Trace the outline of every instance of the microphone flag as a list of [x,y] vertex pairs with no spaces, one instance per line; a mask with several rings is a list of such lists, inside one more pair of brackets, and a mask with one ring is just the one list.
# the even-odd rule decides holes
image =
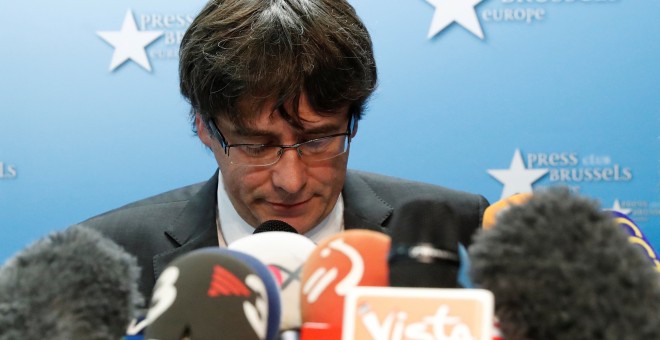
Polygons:
[[376,287],[355,287],[348,292],[345,301],[342,340],[363,339],[367,340],[396,339],[455,339],[492,340],[494,305],[494,299],[491,292],[481,289]]

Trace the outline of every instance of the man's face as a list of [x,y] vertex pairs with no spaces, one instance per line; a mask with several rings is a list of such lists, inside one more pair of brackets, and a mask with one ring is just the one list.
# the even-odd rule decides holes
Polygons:
[[[288,223],[302,234],[310,230],[324,219],[332,210],[343,187],[347,166],[348,152],[324,161],[305,163],[294,149],[286,149],[277,163],[267,166],[248,166],[231,164],[220,144],[209,132],[198,116],[196,121],[199,137],[213,152],[219,166],[227,193],[235,209],[244,220],[255,228],[267,220],[280,220]],[[331,116],[321,116],[311,108],[303,94],[299,104],[299,116],[303,129],[296,128],[285,121],[278,112],[272,110],[272,102],[264,105],[253,121],[248,123],[246,128],[241,128],[224,119],[216,120],[218,128],[224,136],[228,144],[249,143],[256,144],[289,145],[332,134],[346,132],[349,118],[346,107]],[[290,113],[292,106],[289,102],[285,107]]]

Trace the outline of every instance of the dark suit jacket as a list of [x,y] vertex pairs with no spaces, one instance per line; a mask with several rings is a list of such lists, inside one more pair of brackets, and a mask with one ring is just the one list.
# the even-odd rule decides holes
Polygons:
[[[142,271],[139,286],[144,297],[149,300],[156,279],[171,260],[194,249],[218,245],[216,225],[218,171],[210,180],[174,190],[132,203],[82,222],[81,224],[98,230],[136,256]],[[460,219],[459,230],[453,231],[464,245],[469,245],[473,234],[481,225],[481,219],[488,202],[481,196],[456,191],[437,186],[404,180],[370,173],[348,170],[342,194],[344,201],[344,229],[369,229],[386,233],[393,220],[410,217],[402,207],[418,200],[430,200],[443,204],[448,204]],[[443,221],[438,221],[439,228]]]

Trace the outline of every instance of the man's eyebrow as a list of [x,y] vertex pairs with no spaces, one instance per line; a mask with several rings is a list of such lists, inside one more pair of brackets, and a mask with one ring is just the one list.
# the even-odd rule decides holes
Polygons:
[[[232,134],[237,135],[243,137],[277,137],[277,133],[272,131],[263,130],[247,126],[235,126],[232,130]],[[308,129],[302,129],[297,131],[302,135],[317,135],[335,133],[340,133],[344,132],[340,126],[335,124],[326,124],[324,125],[312,127]]]
[[272,137],[276,136],[276,134],[270,131],[262,130],[246,126],[235,126],[232,130],[232,134],[241,136],[242,137]]
[[317,135],[335,133],[341,133],[346,132],[342,129],[341,125],[329,124],[325,124],[327,125],[323,125],[314,127],[301,131],[303,134],[308,135]]

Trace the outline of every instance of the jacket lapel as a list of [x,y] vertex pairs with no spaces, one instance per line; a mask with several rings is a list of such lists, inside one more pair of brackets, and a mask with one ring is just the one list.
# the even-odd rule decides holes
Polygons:
[[345,184],[342,193],[345,205],[344,210],[344,225],[346,230],[353,229],[367,229],[382,232],[386,232],[387,229],[383,226],[384,222],[392,215],[393,208],[382,199],[356,171],[348,170],[346,176]]
[[154,271],[156,279],[167,265],[175,258],[196,249],[207,247],[218,246],[218,242],[216,226],[217,200],[218,171],[213,175],[190,200],[181,213],[170,225],[165,232],[165,236],[176,243],[177,247],[173,249],[157,254],[153,257]]

